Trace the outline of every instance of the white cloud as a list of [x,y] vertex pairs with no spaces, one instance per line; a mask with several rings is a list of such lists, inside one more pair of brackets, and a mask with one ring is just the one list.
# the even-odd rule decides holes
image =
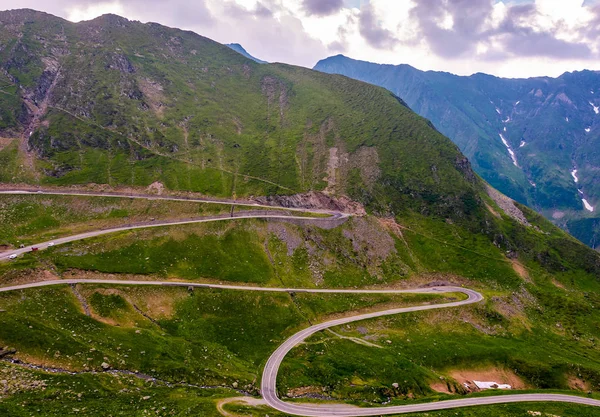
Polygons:
[[117,0],[112,2],[101,2],[96,4],[82,5],[75,5],[66,10],[66,18],[71,21],[76,22],[92,19],[103,14],[113,13],[111,14],[123,15],[125,11],[122,5]]

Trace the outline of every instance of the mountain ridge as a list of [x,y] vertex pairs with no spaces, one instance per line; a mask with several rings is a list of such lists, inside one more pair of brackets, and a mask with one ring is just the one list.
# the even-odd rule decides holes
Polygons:
[[[600,159],[596,150],[600,137],[596,110],[600,103],[593,93],[600,88],[600,72],[588,70],[567,72],[556,78],[544,77],[507,79],[480,73],[464,76],[435,71],[420,71],[409,65],[403,64],[398,66],[354,60],[341,55],[319,61],[315,69],[330,73],[337,73],[385,87],[404,99],[413,110],[432,121],[441,131],[455,142],[473,163],[476,171],[493,186],[518,201],[534,208],[564,228],[573,232],[588,244],[595,247],[598,240],[577,232],[580,228],[579,221],[600,223],[597,209],[600,192],[598,187]],[[571,173],[574,169],[579,174],[576,182]]]

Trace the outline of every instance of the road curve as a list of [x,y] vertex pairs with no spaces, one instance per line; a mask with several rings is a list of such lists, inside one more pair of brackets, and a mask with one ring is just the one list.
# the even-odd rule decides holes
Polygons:
[[437,293],[460,292],[469,296],[466,300],[448,303],[400,308],[358,315],[334,320],[311,326],[295,334],[286,340],[269,358],[263,371],[261,386],[261,393],[267,405],[284,413],[308,417],[348,417],[373,416],[422,412],[472,406],[520,402],[541,401],[566,402],[594,406],[600,406],[600,401],[590,398],[556,394],[527,394],[505,395],[477,398],[470,398],[408,405],[368,408],[362,408],[337,404],[291,403],[282,401],[277,394],[276,381],[279,368],[284,358],[289,351],[312,335],[325,329],[361,320],[410,312],[455,307],[478,302],[483,300],[483,296],[478,292],[468,289],[457,287],[431,287],[402,291],[398,291],[406,293]]

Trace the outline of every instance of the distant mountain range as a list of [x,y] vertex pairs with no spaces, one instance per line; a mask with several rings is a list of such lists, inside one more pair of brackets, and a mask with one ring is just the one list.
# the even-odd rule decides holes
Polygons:
[[542,77],[526,79],[506,79],[480,73],[469,76],[457,76],[450,73],[418,70],[408,65],[384,65],[350,59],[341,54],[319,61],[314,69],[324,72],[340,74],[384,87],[400,97],[416,112],[432,121],[437,128],[455,142],[472,163],[475,171],[493,186],[514,199],[537,210],[592,247],[600,247],[600,72],[584,71],[564,74],[558,78]]
[[257,58],[256,58],[248,53],[240,44],[236,43],[232,43],[230,44],[226,44],[228,47],[246,57],[258,63],[263,64],[267,63],[269,62],[261,60]]

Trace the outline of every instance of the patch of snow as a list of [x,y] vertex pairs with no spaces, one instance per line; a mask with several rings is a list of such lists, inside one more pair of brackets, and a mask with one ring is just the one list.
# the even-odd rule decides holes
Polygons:
[[590,127],[586,128],[585,127],[585,132],[588,133],[592,130],[591,129]]
[[578,171],[577,169],[573,169],[571,172],[571,174],[575,183],[578,183],[579,180],[577,176],[577,171]]
[[502,134],[500,133],[499,135],[503,143],[507,149],[510,156],[512,160],[514,165],[518,167],[518,164],[515,153],[514,153],[509,144]]
[[507,128],[505,127],[503,129],[505,133],[507,130]]
[[565,117],[566,122],[569,122],[569,118],[567,117]]
[[498,114],[502,114],[501,113],[500,109],[496,107],[495,109]]
[[595,114],[599,114],[600,112],[600,108],[596,106],[591,102],[588,103],[592,106],[595,113]]
[[529,180],[529,183],[534,187],[536,187],[536,183],[532,182],[534,181]]
[[525,146],[526,144],[526,143],[523,139],[520,143],[520,146],[519,147],[521,148]]
[[508,389],[508,390],[512,389],[511,385],[505,384],[499,384],[493,381],[488,382],[486,381],[475,381],[474,379],[473,383],[480,389]]
[[503,119],[503,123],[507,123],[511,121],[511,120],[510,116],[506,116],[508,117],[504,120]]
[[582,199],[582,201],[584,205],[585,209],[591,212],[595,211],[594,210],[594,207],[590,205],[588,201],[586,199]]
[[515,105],[515,106],[519,104],[520,102],[520,100],[516,102]]
[[584,195],[583,191],[579,189],[578,188],[578,192],[582,195]]

